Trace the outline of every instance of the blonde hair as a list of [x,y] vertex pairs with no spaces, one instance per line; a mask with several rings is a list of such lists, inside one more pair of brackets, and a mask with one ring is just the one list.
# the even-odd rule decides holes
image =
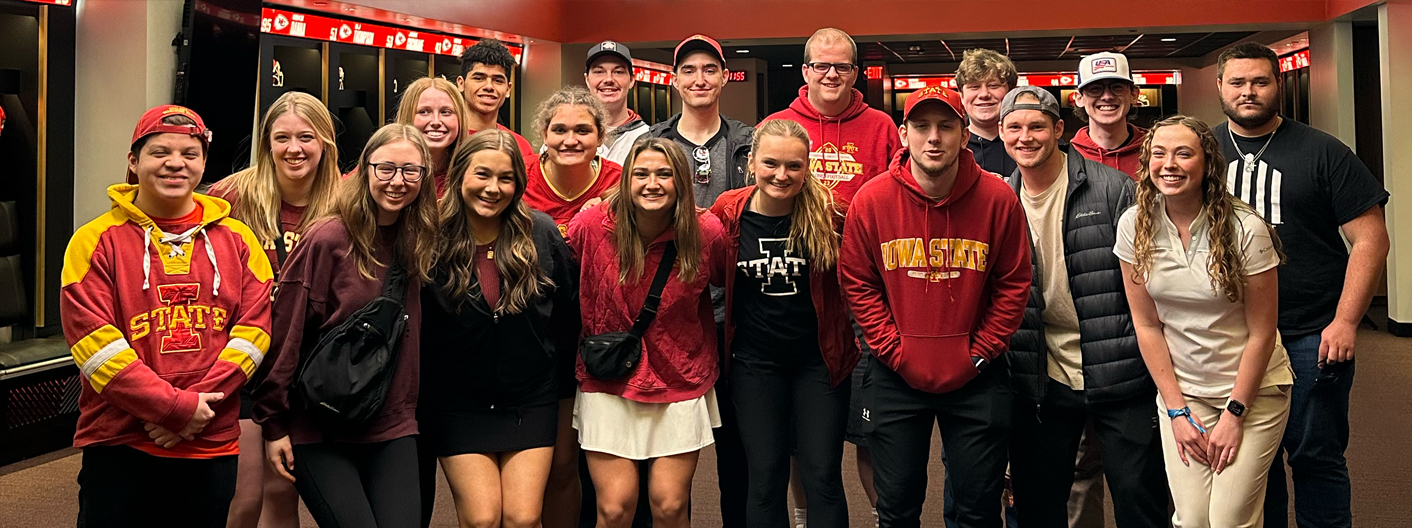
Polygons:
[[[790,249],[799,248],[822,269],[835,267],[838,259],[840,241],[835,222],[842,217],[836,205],[833,193],[811,171],[793,203],[789,240]],[[784,119],[772,119],[762,123],[755,128],[751,145],[752,166],[762,138],[767,136],[791,138],[800,141],[807,152],[811,144],[807,131],[797,122]],[[752,173],[747,179],[759,182]]]
[[493,310],[513,314],[524,310],[532,300],[554,285],[539,265],[539,254],[533,238],[534,213],[522,199],[527,187],[527,172],[516,141],[512,135],[503,131],[493,129],[481,131],[468,137],[453,154],[448,177],[448,192],[440,203],[440,224],[436,255],[436,267],[446,273],[445,283],[440,286],[450,298],[457,299],[469,295],[479,299],[483,294],[474,260],[476,245],[468,217],[473,214],[464,201],[460,189],[475,153],[490,150],[509,155],[514,174],[514,191],[506,208],[501,214],[499,233],[494,245],[495,265],[501,280],[507,285]]
[[[415,117],[419,100],[422,94],[429,89],[437,89],[447,94],[451,99],[458,121],[458,125],[454,131],[457,135],[455,141],[447,149],[447,159],[466,140],[468,135],[466,127],[469,119],[470,110],[463,96],[453,83],[443,78],[437,77],[422,77],[407,85],[403,92],[398,107],[395,123],[405,125],[412,125]],[[432,174],[444,172],[448,167],[434,167],[428,164],[429,170]]]
[[[424,137],[415,127],[395,123],[385,125],[374,133],[361,153],[356,169],[343,183],[335,214],[345,227],[352,244],[351,252],[361,274],[368,279],[374,279],[373,268],[386,265],[376,260],[379,207],[369,189],[372,170],[370,156],[384,146],[401,141],[409,142],[421,152],[421,165],[430,167],[430,153]],[[401,211],[395,223],[397,234],[392,250],[393,258],[401,262],[409,277],[415,277],[427,282],[434,257],[437,220],[435,186],[430,184],[430,174],[423,174],[415,200]]]
[[806,64],[813,61],[811,51],[815,44],[840,43],[844,43],[848,44],[851,50],[851,61],[857,66],[859,60],[856,42],[844,31],[834,28],[822,28],[813,33],[806,42],[804,50],[803,62]]
[[226,189],[233,190],[237,198],[230,216],[248,225],[260,241],[267,242],[276,240],[283,235],[279,220],[282,197],[275,162],[270,146],[274,122],[289,113],[295,114],[310,125],[322,147],[320,160],[312,175],[313,183],[299,228],[301,232],[317,220],[333,213],[340,176],[337,164],[338,156],[334,124],[327,109],[317,98],[302,92],[287,92],[279,97],[266,112],[259,131],[254,165],[228,177],[215,185],[218,193]]
[[539,136],[540,142],[544,141],[550,122],[560,106],[571,105],[583,107],[590,115],[597,131],[600,143],[607,134],[607,111],[601,101],[582,86],[573,85],[564,87],[552,94],[538,105],[532,122],[533,129]]
[[992,77],[1004,81],[1010,89],[1016,88],[1018,81],[1018,72],[1012,61],[1005,56],[995,51],[984,48],[977,48],[964,51],[955,76],[955,80],[958,92],[967,84],[984,81]]
[[[1155,123],[1142,143],[1135,204],[1136,212],[1136,229],[1134,248],[1133,281],[1138,284],[1145,283],[1152,264],[1155,232],[1160,221],[1158,207],[1161,194],[1156,187],[1149,169],[1153,139],[1159,129],[1169,126],[1185,126],[1199,137],[1204,161],[1201,187],[1202,207],[1197,218],[1204,219],[1209,230],[1209,255],[1207,268],[1213,290],[1224,295],[1231,303],[1242,300],[1246,278],[1237,211],[1256,214],[1252,207],[1229,193],[1224,173],[1226,162],[1220,145],[1209,127],[1199,119],[1182,115],[1176,115]],[[1285,259],[1280,240],[1272,227],[1266,225],[1279,259],[1282,263]]]
[[620,284],[642,277],[645,261],[645,244],[641,241],[636,221],[635,207],[631,198],[632,173],[638,157],[644,152],[653,151],[664,155],[672,169],[676,201],[673,211],[672,225],[675,230],[675,243],[678,253],[677,264],[679,272],[678,278],[683,282],[693,282],[704,269],[701,259],[701,231],[695,205],[692,180],[689,176],[692,168],[681,149],[672,139],[644,137],[635,142],[626,160],[623,175],[614,191],[606,199],[608,209],[614,217],[614,245],[618,255]]

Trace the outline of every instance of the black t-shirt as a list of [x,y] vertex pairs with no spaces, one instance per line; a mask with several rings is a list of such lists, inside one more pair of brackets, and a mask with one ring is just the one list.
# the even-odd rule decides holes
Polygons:
[[1272,138],[1268,135],[1250,139],[1235,134],[1233,144],[1228,122],[1218,125],[1213,131],[1221,145],[1228,162],[1226,177],[1230,193],[1252,206],[1266,221],[1275,226],[1289,260],[1279,268],[1279,329],[1286,337],[1320,332],[1333,320],[1343,286],[1349,256],[1338,228],[1373,207],[1386,204],[1389,194],[1356,155],[1335,137],[1296,121],[1285,119]]
[[817,355],[818,324],[809,286],[810,262],[799,250],[789,248],[790,216],[772,217],[745,210],[740,220],[740,240],[735,273],[733,317],[736,325],[732,347],[734,353],[778,361],[793,360],[800,353]]
[[1008,180],[1018,167],[1006,150],[1002,140],[998,137],[993,140],[988,140],[971,132],[968,142],[968,148],[972,151],[977,163],[982,169],[999,175]]

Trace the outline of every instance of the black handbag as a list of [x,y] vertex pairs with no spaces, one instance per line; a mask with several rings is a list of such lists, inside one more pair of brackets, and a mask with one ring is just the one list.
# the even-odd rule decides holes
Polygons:
[[299,392],[307,408],[326,424],[337,426],[356,426],[367,422],[378,415],[395,374],[401,339],[405,332],[408,319],[405,306],[408,278],[402,266],[394,260],[387,273],[381,295],[349,316],[344,322],[324,333],[306,356],[296,379]]
[[629,332],[609,332],[588,337],[583,340],[580,348],[587,373],[597,379],[610,380],[617,380],[627,377],[642,360],[642,350],[641,339],[656,315],[663,291],[676,259],[677,251],[673,241],[668,241],[651,286],[643,306]]

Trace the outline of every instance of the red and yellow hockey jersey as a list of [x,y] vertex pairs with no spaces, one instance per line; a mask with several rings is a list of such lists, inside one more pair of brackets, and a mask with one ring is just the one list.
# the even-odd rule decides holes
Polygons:
[[[201,458],[234,453],[238,434],[239,388],[253,375],[270,346],[270,303],[272,269],[259,241],[245,224],[228,217],[230,204],[220,199],[197,194],[193,197],[203,212],[198,223],[159,224],[135,206],[137,185],[118,184],[107,189],[113,208],[76,231],[67,249],[62,275],[61,308],[64,332],[85,383],[81,389],[75,445],[127,445],[158,456]],[[182,430],[196,412],[198,393],[223,392],[226,398],[212,406],[217,416],[192,440],[183,441],[169,450],[156,446],[144,429],[144,423],[158,424],[174,432]]]

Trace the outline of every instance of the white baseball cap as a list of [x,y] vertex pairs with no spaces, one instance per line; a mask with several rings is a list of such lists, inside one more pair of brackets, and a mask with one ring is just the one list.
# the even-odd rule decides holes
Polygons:
[[1077,89],[1081,89],[1092,82],[1105,79],[1119,79],[1132,83],[1131,72],[1127,58],[1122,53],[1108,52],[1102,52],[1083,57],[1080,62],[1078,71],[1079,81]]

